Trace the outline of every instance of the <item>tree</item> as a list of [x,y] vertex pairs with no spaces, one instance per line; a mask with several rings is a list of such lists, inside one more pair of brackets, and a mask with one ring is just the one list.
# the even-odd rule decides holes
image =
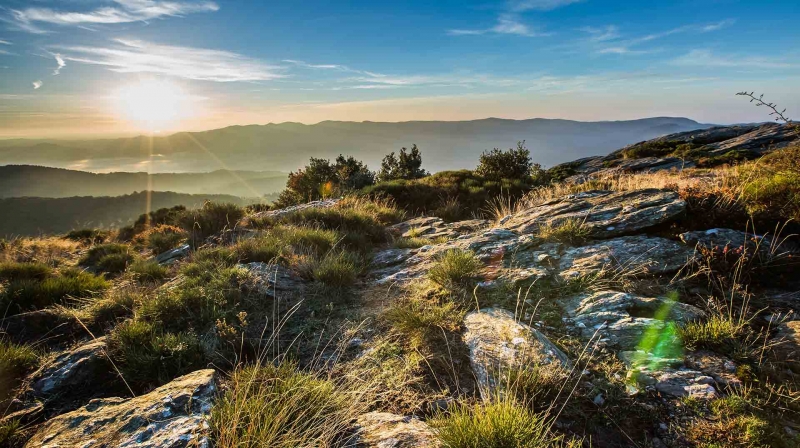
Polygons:
[[[535,166],[531,160],[529,151],[524,145],[524,141],[518,143],[517,148],[503,151],[496,148],[491,151],[485,151],[480,157],[479,165],[474,172],[479,175],[485,178],[493,180],[508,179],[527,179],[530,175]],[[541,166],[536,167],[540,170]]]
[[375,173],[369,170],[367,166],[362,162],[357,160],[351,156],[345,157],[340,154],[336,160],[335,168],[337,173],[339,187],[344,190],[357,190],[374,184],[375,180]]
[[280,195],[276,202],[277,206],[286,206],[338,195],[345,191],[360,189],[366,186],[374,184],[375,174],[369,170],[366,165],[350,156],[346,157],[340,154],[333,163],[326,159],[311,157],[308,165],[296,172],[290,172],[286,188]]
[[398,158],[393,151],[384,157],[378,177],[378,181],[385,181],[401,179],[418,179],[429,175],[429,173],[421,168],[422,162],[421,152],[414,143],[409,153],[405,147],[401,149]]

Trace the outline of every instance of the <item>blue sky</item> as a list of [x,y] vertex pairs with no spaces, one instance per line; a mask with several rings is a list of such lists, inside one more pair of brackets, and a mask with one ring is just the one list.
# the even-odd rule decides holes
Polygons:
[[766,112],[733,95],[739,90],[754,90],[794,112],[800,112],[800,27],[797,0],[769,1],[702,0],[659,2],[590,0],[426,1],[390,2],[319,2],[107,0],[0,0],[0,137],[44,137],[129,134],[141,131],[139,124],[120,110],[118,91],[143,80],[164,83],[179,92],[182,112],[162,130],[205,129],[228,125],[290,121],[312,123],[328,119],[386,121],[483,118],[490,116],[513,118],[551,117],[585,120],[613,120],[668,115],[719,123],[764,120]]

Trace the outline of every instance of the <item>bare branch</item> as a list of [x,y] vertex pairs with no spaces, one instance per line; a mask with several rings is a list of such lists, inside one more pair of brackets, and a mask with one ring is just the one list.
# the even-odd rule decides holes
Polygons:
[[787,124],[792,123],[792,120],[785,116],[786,109],[779,111],[775,103],[769,103],[764,101],[763,98],[764,94],[755,97],[754,92],[743,91],[736,94],[738,96],[744,96],[751,99],[750,100],[751,103],[755,102],[757,106],[765,106],[772,110],[769,115],[774,117],[776,122],[782,121]]

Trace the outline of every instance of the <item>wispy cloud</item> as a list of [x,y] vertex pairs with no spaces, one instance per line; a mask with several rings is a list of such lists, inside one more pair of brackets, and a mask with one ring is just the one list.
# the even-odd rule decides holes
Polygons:
[[596,54],[633,55],[638,55],[652,53],[659,50],[640,48],[645,45],[674,35],[685,33],[703,33],[716,31],[736,23],[734,19],[726,19],[716,23],[695,25],[686,25],[638,36],[623,36],[618,27],[613,25],[602,27],[585,27],[578,30],[588,34],[586,38],[578,42],[579,46],[587,47]]
[[59,75],[62,68],[66,66],[66,64],[64,60],[61,56],[61,55],[57,53],[53,55],[57,63],[57,67],[53,70],[53,75]]
[[513,0],[509,2],[509,10],[517,12],[522,12],[531,10],[548,11],[572,4],[581,2],[583,0]]
[[702,29],[703,32],[710,32],[719,30],[726,27],[731,26],[736,23],[736,19],[726,19],[719,22],[703,26]]
[[37,90],[42,87],[43,83],[41,80],[35,80],[37,81],[33,81],[32,83],[34,90]]
[[684,55],[672,60],[672,64],[684,66],[739,68],[764,69],[780,69],[800,67],[800,64],[772,58],[732,55],[718,55],[707,49],[695,49]]
[[104,66],[115,72],[126,73],[154,73],[188,79],[222,82],[271,80],[283,77],[282,67],[265,64],[261,61],[227,51],[188,47],[162,45],[138,40],[115,39],[115,45],[106,47],[68,46],[56,47],[65,60]]
[[7,46],[14,45],[11,42],[3,40],[0,40],[0,45],[9,45]]
[[36,23],[43,23],[61,25],[110,24],[127,23],[152,20],[164,17],[177,17],[193,13],[218,11],[219,7],[216,3],[210,1],[192,2],[163,1],[151,0],[114,0],[115,6],[104,6],[88,11],[67,11],[36,7],[17,10],[18,9],[10,9],[11,20],[5,19],[5,21],[15,23],[18,28],[33,33],[47,33],[45,29],[40,28]]
[[291,64],[299,67],[313,69],[324,69],[346,71],[353,71],[346,66],[335,64],[312,64],[304,62],[304,61],[288,59],[284,59],[282,62]]
[[447,34],[456,36],[463,35],[503,34],[510,35],[514,35],[530,37],[545,36],[551,35],[551,33],[540,32],[521,22],[519,17],[513,14],[504,14],[497,18],[497,22],[492,28],[478,29],[451,29],[447,31]]

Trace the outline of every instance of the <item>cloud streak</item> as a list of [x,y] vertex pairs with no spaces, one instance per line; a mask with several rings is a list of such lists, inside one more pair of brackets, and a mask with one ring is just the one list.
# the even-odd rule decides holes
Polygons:
[[42,87],[43,83],[41,80],[35,80],[37,81],[33,81],[32,83],[34,90],[37,90]]
[[784,69],[800,67],[800,65],[796,63],[787,62],[783,60],[772,59],[763,57],[751,57],[732,55],[718,55],[707,49],[695,49],[684,55],[674,59],[671,64],[682,66],[710,67],[721,68],[740,68],[763,69]]
[[497,18],[497,22],[492,28],[478,29],[451,29],[447,31],[448,35],[456,36],[494,34],[515,35],[529,37],[549,36],[551,33],[540,32],[521,22],[517,16],[512,14],[504,14]]
[[219,7],[216,3],[210,1],[192,2],[184,2],[145,0],[114,0],[115,6],[107,6],[83,12],[75,11],[66,11],[36,7],[17,10],[15,9],[10,10],[11,18],[3,21],[14,23],[19,29],[38,34],[47,33],[47,30],[41,28],[35,23],[44,23],[64,26],[75,25],[79,26],[89,24],[118,24],[152,20],[164,17],[179,17],[187,14],[218,11]]
[[569,5],[581,2],[583,0],[515,0],[509,2],[509,10],[516,12],[522,12],[531,10],[546,11],[552,10]]
[[115,39],[115,45],[106,47],[69,46],[57,47],[64,60],[104,66],[115,72],[124,73],[151,73],[187,79],[220,82],[255,81],[265,81],[284,77],[283,67],[269,65],[257,60],[233,52],[218,50],[188,47],[162,45],[138,40]]

